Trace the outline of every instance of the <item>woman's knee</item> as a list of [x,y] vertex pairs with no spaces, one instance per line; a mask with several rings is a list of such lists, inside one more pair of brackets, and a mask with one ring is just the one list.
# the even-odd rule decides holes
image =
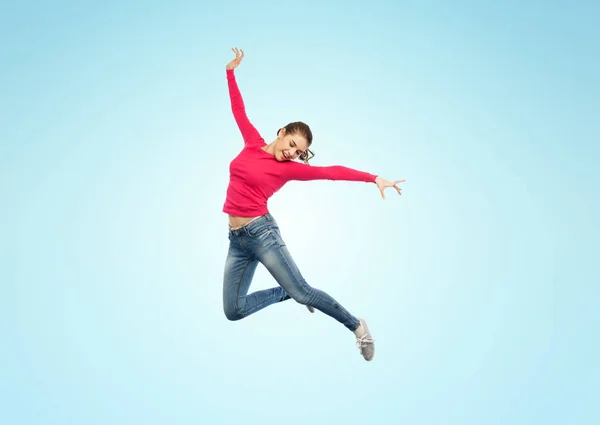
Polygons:
[[304,284],[292,291],[288,292],[291,298],[300,304],[305,305],[310,304],[315,297],[315,289],[310,286],[304,282]]
[[243,315],[239,313],[235,307],[233,306],[229,306],[225,305],[224,308],[224,313],[227,319],[231,321],[235,321],[239,320],[243,318]]

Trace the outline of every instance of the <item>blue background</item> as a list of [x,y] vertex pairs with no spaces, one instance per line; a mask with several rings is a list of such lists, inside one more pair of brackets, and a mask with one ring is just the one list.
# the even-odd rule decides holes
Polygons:
[[[598,424],[599,290],[598,261],[600,82],[600,8],[597,2],[537,1],[373,1],[365,2],[165,2],[11,2],[0,5],[0,241],[0,422],[7,424],[417,424]],[[298,303],[281,303],[239,322],[227,322],[222,311],[222,273],[228,245],[226,216],[222,212],[230,162],[243,145],[230,110],[224,67],[236,45],[247,53],[236,73],[250,119],[270,143],[277,129],[291,121],[306,121],[314,132],[314,165],[344,165],[392,179],[407,179],[401,198],[390,190],[384,202],[371,184],[326,181],[290,183],[269,202],[287,245],[308,282],[331,294],[354,314],[367,319],[376,342],[376,359],[367,364],[355,349],[353,334],[320,312],[311,315]],[[255,290],[275,285],[273,280],[261,265],[252,284]]]

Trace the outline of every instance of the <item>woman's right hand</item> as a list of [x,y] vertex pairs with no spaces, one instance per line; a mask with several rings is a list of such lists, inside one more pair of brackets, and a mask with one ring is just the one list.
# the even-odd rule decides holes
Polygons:
[[399,180],[392,182],[385,180],[378,176],[375,181],[376,184],[380,191],[382,198],[385,199],[384,189],[391,187],[395,189],[399,195],[402,195],[401,190],[397,185],[397,184],[405,182],[405,180]]
[[[228,70],[232,70],[238,67],[244,57],[244,53],[243,50],[236,48],[232,48],[232,51],[235,53],[236,57],[226,65],[226,69]],[[241,54],[240,56],[240,52],[241,50]]]

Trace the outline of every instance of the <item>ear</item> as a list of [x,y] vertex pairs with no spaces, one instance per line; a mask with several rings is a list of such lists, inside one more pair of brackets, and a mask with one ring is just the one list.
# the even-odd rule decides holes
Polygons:
[[286,132],[285,126],[284,128],[280,128],[278,132],[278,136],[279,138],[283,138],[285,136]]

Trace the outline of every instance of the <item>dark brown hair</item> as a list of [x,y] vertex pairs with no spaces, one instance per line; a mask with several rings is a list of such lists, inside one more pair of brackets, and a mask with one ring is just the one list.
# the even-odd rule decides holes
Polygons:
[[[307,140],[309,148],[312,143],[312,133],[309,126],[302,122],[298,121],[287,124],[284,128],[286,129],[286,134],[303,136]],[[314,155],[308,148],[303,154],[301,154],[298,158],[304,162],[307,163]],[[279,129],[277,133],[278,134],[281,129]]]

